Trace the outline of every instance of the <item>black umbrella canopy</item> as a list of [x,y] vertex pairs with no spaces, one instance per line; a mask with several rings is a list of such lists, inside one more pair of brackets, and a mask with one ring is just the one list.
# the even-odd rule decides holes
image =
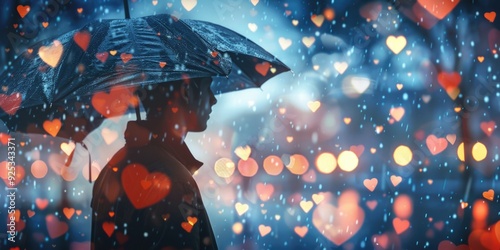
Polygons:
[[[253,87],[260,87],[265,81],[278,74],[289,70],[289,68],[261,47],[237,33],[221,26],[207,22],[192,20],[180,20],[168,14],[152,16],[129,19],[100,20],[92,22],[80,29],[69,32],[52,40],[40,42],[22,54],[13,62],[12,66],[1,75],[2,87],[0,94],[1,117],[11,130],[24,131],[30,124],[43,122],[57,118],[64,121],[68,117],[86,117],[87,125],[84,129],[91,129],[99,124],[104,117],[122,114],[129,109],[122,107],[122,113],[96,106],[96,102],[102,104],[102,100],[95,101],[97,93],[107,93],[111,96],[111,90],[117,86],[130,87],[168,82],[185,78],[210,77],[218,77],[213,86],[215,92],[220,93]],[[130,100],[130,106],[137,105],[136,101]],[[127,89],[128,93],[132,93],[134,89]]]

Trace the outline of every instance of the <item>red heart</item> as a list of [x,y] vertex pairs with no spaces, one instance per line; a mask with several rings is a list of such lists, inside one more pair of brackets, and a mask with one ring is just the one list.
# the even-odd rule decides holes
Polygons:
[[182,222],[181,225],[181,226],[186,232],[190,233],[192,231],[193,225],[189,224],[191,223],[186,222]]
[[460,1],[458,0],[442,0],[438,1],[434,0],[418,0],[418,3],[430,13],[437,18],[441,20],[442,19],[448,15],[456,6]]
[[36,205],[40,210],[44,210],[48,205],[49,204],[49,200],[47,199],[36,198],[35,201]]
[[488,136],[491,136],[496,127],[496,125],[495,121],[491,121],[487,122],[482,122],[480,123],[480,127],[484,133]]
[[[123,188],[132,205],[137,209],[141,209],[157,203],[170,193],[171,181],[165,174],[158,172],[154,172],[150,173],[145,167],[139,164],[130,164],[122,171],[121,179]],[[151,185],[143,185],[147,182],[151,182]]]
[[22,18],[23,18],[27,15],[30,10],[30,6],[28,5],[19,5],[18,4],[17,9],[18,12],[21,17]]
[[263,63],[255,65],[255,70],[260,74],[263,76],[266,76],[270,68],[270,63],[268,62],[263,62]]
[[440,72],[438,76],[438,81],[441,86],[447,91],[456,89],[459,85],[461,81],[461,77],[459,73],[455,72],[447,73],[449,72]]
[[13,93],[10,95],[0,94],[0,108],[4,110],[7,114],[12,115],[16,113],[19,108],[22,101],[22,95],[19,93]]
[[47,228],[50,238],[54,239],[61,236],[67,232],[69,228],[67,223],[59,221],[59,219],[54,215],[50,214],[45,217]]
[[109,53],[107,52],[103,52],[99,53],[95,53],[97,54],[95,55],[97,59],[103,63],[105,63],[109,55]]
[[90,40],[91,36],[89,32],[87,31],[83,31],[79,32],[76,32],[73,37],[73,39],[78,46],[84,51],[86,51],[89,45]]
[[111,88],[109,94],[103,91],[94,94],[91,101],[92,105],[99,113],[108,118],[111,117],[123,115],[127,110],[133,97],[133,88],[127,88],[116,86]]
[[115,223],[113,222],[104,222],[102,225],[102,227],[105,232],[108,236],[108,237],[112,237],[111,236],[113,233],[115,229]]

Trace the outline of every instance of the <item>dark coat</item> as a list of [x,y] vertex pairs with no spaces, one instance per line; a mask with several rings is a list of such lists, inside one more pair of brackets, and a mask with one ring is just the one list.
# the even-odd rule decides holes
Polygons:
[[185,144],[162,142],[156,139],[157,135],[146,133],[135,123],[129,123],[126,132],[126,145],[118,151],[100,173],[94,185],[92,204],[93,211],[92,218],[92,239],[93,249],[217,249],[216,243],[208,217],[203,205],[201,194],[190,171],[200,167],[201,163],[194,159]]

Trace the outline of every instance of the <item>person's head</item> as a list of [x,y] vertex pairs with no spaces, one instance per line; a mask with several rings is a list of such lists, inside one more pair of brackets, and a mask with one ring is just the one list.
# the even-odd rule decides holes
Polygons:
[[206,78],[187,78],[182,80],[153,85],[149,85],[143,88],[141,101],[146,111],[146,120],[152,122],[159,123],[160,126],[168,126],[168,128],[162,128],[168,130],[177,130],[181,132],[186,132],[190,131],[197,132],[204,131],[207,126],[207,122],[212,109],[211,108],[217,101],[210,88],[212,78],[208,77]]

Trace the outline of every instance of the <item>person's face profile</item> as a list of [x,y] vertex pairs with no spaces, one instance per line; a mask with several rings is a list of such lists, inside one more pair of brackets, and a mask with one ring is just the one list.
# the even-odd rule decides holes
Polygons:
[[207,127],[207,122],[213,106],[217,101],[210,87],[213,78],[196,78],[194,79],[190,79],[183,84],[181,91],[187,103],[186,108],[186,118],[187,127],[188,131],[199,132],[204,131]]

